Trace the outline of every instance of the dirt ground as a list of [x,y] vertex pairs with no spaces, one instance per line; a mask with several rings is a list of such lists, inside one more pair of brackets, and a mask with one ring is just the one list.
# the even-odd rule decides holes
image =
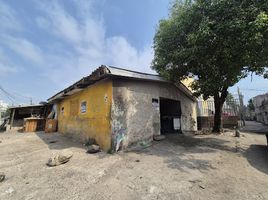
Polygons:
[[[267,128],[253,122],[248,122],[240,138],[235,138],[232,132],[227,132],[221,135],[169,135],[166,140],[154,143],[150,147],[139,151],[120,153],[112,155],[101,152],[96,154],[87,154],[84,146],[57,133],[49,134],[41,133],[0,133],[0,171],[6,174],[6,179],[0,183],[0,199],[89,199],[120,199],[124,200],[133,199],[214,199],[239,199],[243,200],[262,199],[268,199],[268,150],[265,136],[260,133],[252,133],[257,129],[267,130]],[[68,163],[55,167],[46,167],[46,162],[50,156],[65,149],[73,151],[73,156]]]

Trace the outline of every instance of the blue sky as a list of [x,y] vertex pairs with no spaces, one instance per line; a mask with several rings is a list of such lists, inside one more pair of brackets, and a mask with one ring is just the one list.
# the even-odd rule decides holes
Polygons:
[[[168,16],[169,0],[100,0],[90,1],[68,0],[64,1],[12,0],[0,0],[0,85],[10,93],[13,98],[9,99],[1,91],[0,98],[10,104],[29,103],[29,97],[33,98],[34,103],[45,100],[60,90],[88,74],[101,64],[106,64],[146,72],[153,72],[150,68],[150,64],[153,57],[152,42],[156,27],[159,20]],[[254,76],[252,83],[249,77],[238,84],[245,96],[246,101],[251,97],[268,91],[268,80]],[[236,86],[229,90],[236,93]],[[245,89],[256,89],[254,90],[243,90]]]

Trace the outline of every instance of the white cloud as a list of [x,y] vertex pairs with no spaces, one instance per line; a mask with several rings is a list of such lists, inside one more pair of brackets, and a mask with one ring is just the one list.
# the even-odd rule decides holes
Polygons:
[[142,51],[139,51],[129,44],[127,40],[123,37],[113,37],[107,39],[107,49],[106,47],[107,52],[106,53],[109,59],[109,62],[113,65],[125,67],[129,68],[133,67],[135,70],[139,70],[145,72],[151,72],[150,68],[149,67],[152,59],[153,53],[152,55],[152,50],[149,46],[145,47]]
[[5,54],[3,50],[3,49],[0,48],[0,76],[9,75],[13,73],[19,72],[21,70],[17,67],[15,67],[15,66],[9,58]]
[[[46,2],[36,1],[37,6],[32,8],[38,9],[39,15],[30,20],[34,20],[36,27],[28,27],[26,26],[24,30],[20,30],[22,34],[10,34],[5,30],[0,30],[0,43],[6,46],[22,58],[42,70],[42,75],[55,83],[60,87],[64,87],[84,76],[90,74],[92,70],[102,64],[111,65],[146,72],[152,72],[149,66],[153,56],[152,49],[148,44],[144,49],[138,50],[129,43],[126,38],[121,36],[107,37],[106,32],[105,23],[102,17],[98,12],[94,12],[90,1],[72,1],[73,5],[72,10],[76,11],[71,13],[62,5],[58,1]],[[22,36],[25,31],[35,34],[36,28],[40,30],[51,37],[49,40],[51,44],[41,46],[37,43],[33,43],[30,39]],[[23,20],[22,22],[9,7],[4,6],[4,11],[0,11],[0,14],[5,13],[5,20],[11,19],[13,23],[24,28]],[[8,72],[9,68],[5,67],[7,65],[0,65],[0,70]],[[0,8],[4,4],[0,3]]]
[[43,61],[43,55],[44,55],[42,51],[39,47],[28,40],[23,38],[9,36],[5,35],[6,36],[1,37],[1,41],[0,43],[4,44],[13,51],[25,59],[31,62],[38,63],[42,63]]
[[14,67],[6,65],[5,64],[0,62],[0,76],[9,75],[12,73],[18,72],[18,69]]
[[[62,83],[62,80],[70,77],[78,79],[82,76],[88,75],[93,69],[92,67],[96,67],[99,65],[104,64],[122,67],[134,70],[139,70],[145,72],[152,72],[150,65],[153,55],[152,49],[149,45],[145,46],[143,50],[138,50],[129,43],[126,38],[121,36],[109,37],[106,36],[104,22],[101,16],[92,12],[91,4],[84,1],[78,1],[75,5],[77,16],[74,16],[70,14],[60,5],[56,3],[47,5],[42,3],[39,7],[43,13],[42,18],[37,18],[37,23],[39,27],[66,43],[73,46],[74,56],[68,58],[64,57],[59,61],[54,60],[54,62],[61,62],[61,66],[56,69],[54,67],[52,74],[58,74],[53,80]],[[64,74],[59,72],[64,71]]]
[[13,31],[17,31],[21,29],[22,28],[20,24],[17,21],[17,17],[14,10],[6,4],[3,2],[1,2],[0,5],[0,19],[2,32],[4,30],[8,31],[12,30]]

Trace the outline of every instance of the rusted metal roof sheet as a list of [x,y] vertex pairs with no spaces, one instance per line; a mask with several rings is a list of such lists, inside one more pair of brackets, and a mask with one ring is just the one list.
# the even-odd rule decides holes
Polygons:
[[[48,102],[53,102],[53,101],[62,99],[67,96],[71,95],[79,91],[96,82],[105,78],[112,77],[121,77],[134,79],[139,80],[143,80],[161,82],[172,83],[157,75],[139,72],[134,71],[115,67],[110,66],[102,65],[94,71],[88,76],[81,79],[75,83],[61,91],[56,94],[48,99]],[[196,98],[194,97],[189,89],[181,83],[180,84],[176,84],[174,85],[190,98],[194,101],[196,101]]]
[[118,68],[116,67],[106,66],[106,67],[110,72],[110,74],[117,76],[119,76],[133,78],[148,80],[157,81],[161,81],[165,82],[165,80],[161,77],[158,75],[151,74],[139,72],[134,71],[125,69]]
[[38,107],[43,107],[47,104],[37,104],[33,105],[21,105],[13,106],[9,106],[9,109],[20,108],[25,108]]

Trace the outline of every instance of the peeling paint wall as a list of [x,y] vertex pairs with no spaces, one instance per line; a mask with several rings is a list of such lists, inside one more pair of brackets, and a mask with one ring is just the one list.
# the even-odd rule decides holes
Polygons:
[[[112,91],[112,80],[102,80],[77,93],[65,98],[58,103],[58,128],[59,132],[78,139],[84,142],[90,139],[94,138],[103,150],[109,150],[111,147],[111,127],[110,123],[111,117]],[[86,106],[86,112],[85,109],[85,104]]]
[[160,134],[160,110],[153,106],[152,99],[159,99],[159,97],[177,100],[181,102],[181,111],[182,109],[181,123],[182,131],[197,131],[196,114],[196,102],[193,101],[174,86],[170,84],[164,83],[141,81],[117,79],[113,81],[113,106],[111,117],[112,115],[112,127],[113,141],[117,138],[116,134],[120,133],[122,140],[121,144],[124,147],[134,144],[140,141],[145,141],[152,140],[154,134]]

